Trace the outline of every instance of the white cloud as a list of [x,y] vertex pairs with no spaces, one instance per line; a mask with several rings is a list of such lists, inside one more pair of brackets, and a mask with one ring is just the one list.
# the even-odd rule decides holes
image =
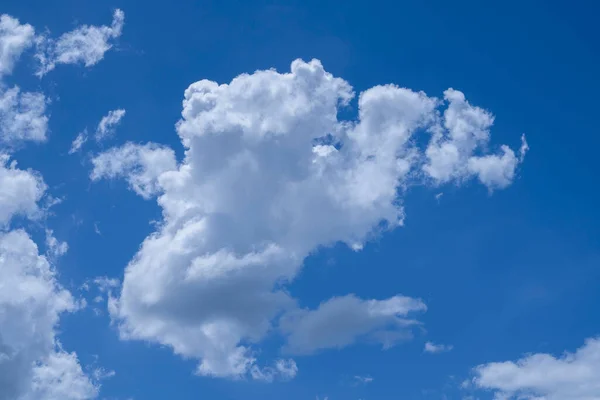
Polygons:
[[468,171],[478,177],[479,181],[491,189],[500,188],[504,188],[512,183],[518,160],[513,151],[507,146],[501,146],[502,155],[488,155],[481,157],[471,157],[468,161]]
[[31,218],[35,218],[41,215],[41,211],[37,203],[42,197],[46,189],[46,186],[39,174],[32,171],[18,169],[15,161],[9,162],[9,157],[5,155],[0,154],[0,189],[0,228],[5,227],[14,216],[19,215]]
[[65,353],[55,335],[61,313],[76,311],[80,306],[69,292],[60,286],[55,277],[56,273],[50,261],[67,252],[67,245],[57,240],[50,229],[46,231],[46,245],[48,257],[40,255],[37,246],[24,230],[7,230],[13,217],[21,216],[33,219],[43,216],[44,212],[37,203],[43,198],[46,188],[42,178],[34,171],[18,169],[15,161],[10,162],[8,155],[0,155],[0,396],[0,400],[82,400],[96,397],[99,386],[84,374],[74,353]]
[[134,191],[145,198],[149,198],[157,194],[160,190],[157,179],[162,174],[167,171],[175,170],[176,166],[175,153],[169,148],[160,146],[153,144],[138,145],[131,143],[127,143],[121,147],[112,149],[100,154],[92,159],[93,166],[93,170],[91,174],[91,180],[97,180],[103,178],[113,179],[120,177],[124,177]]
[[78,152],[87,141],[87,132],[85,129],[84,131],[79,133],[72,143],[70,149],[68,153],[71,154]]
[[47,123],[48,119],[45,115],[46,107],[46,97],[40,93],[22,92],[18,86],[7,88],[1,80],[3,76],[11,74],[16,62],[24,51],[33,44],[35,36],[34,28],[27,24],[22,24],[16,19],[3,13],[0,17],[0,146],[7,147],[12,147],[23,141],[42,141],[46,139]]
[[32,388],[30,392],[19,399],[26,400],[82,400],[93,399],[98,396],[99,388],[98,380],[106,378],[105,376],[94,376],[95,380],[93,382],[83,371],[75,353],[68,353],[60,350],[50,354],[44,361],[36,364],[33,371]]
[[57,64],[82,64],[87,67],[93,66],[103,59],[105,53],[113,47],[112,42],[121,35],[124,22],[124,12],[116,8],[113,15],[113,20],[111,26],[95,26],[83,25],[70,32],[65,33],[55,40],[47,38],[39,38],[39,45],[37,56],[41,64],[38,75],[41,76],[54,69]]
[[[151,144],[143,146],[129,144],[98,155],[93,161],[92,179],[124,177],[134,191],[146,198],[156,195],[164,216],[156,231],[146,238],[126,269],[120,296],[109,300],[109,310],[124,339],[140,339],[170,346],[177,354],[199,360],[198,374],[234,377],[251,374],[258,367],[253,348],[272,328],[278,315],[286,314],[288,349],[302,352],[350,344],[363,337],[390,346],[408,334],[404,312],[425,308],[418,300],[399,297],[378,301],[348,296],[330,300],[314,311],[300,311],[284,286],[296,277],[306,256],[320,247],[342,242],[358,250],[374,234],[403,224],[402,190],[421,181],[425,157],[414,136],[432,129],[439,133],[432,143],[437,143],[469,118],[463,113],[446,119],[454,121],[447,129],[438,124],[440,101],[425,94],[393,85],[377,86],[360,94],[358,121],[338,121],[337,114],[354,96],[350,84],[327,73],[316,59],[309,63],[294,61],[288,74],[271,70],[239,75],[227,85],[204,80],[192,84],[185,92],[181,119],[176,128],[186,151],[184,160],[178,166],[171,150]],[[323,316],[329,315],[347,324],[347,329],[338,329]],[[461,129],[464,135],[478,136],[477,127],[467,125]],[[450,169],[467,170],[468,158],[463,158]],[[345,304],[358,307],[358,316],[347,315]],[[323,140],[329,134],[335,146]]]
[[315,310],[297,310],[285,316],[281,321],[281,327],[283,331],[289,334],[285,351],[295,354],[309,354],[321,349],[334,348],[342,348],[352,344],[361,338],[367,338],[373,341],[381,343],[386,348],[394,345],[397,341],[411,337],[410,328],[418,322],[406,318],[409,313],[421,312],[426,311],[427,307],[421,300],[403,296],[395,296],[385,300],[363,300],[351,295],[342,297],[335,297],[323,303]]
[[500,153],[494,154],[475,155],[487,147],[490,137],[490,129],[494,122],[494,118],[491,113],[478,107],[473,106],[466,101],[464,94],[454,89],[448,89],[444,94],[444,98],[448,103],[448,107],[444,112],[442,120],[433,130],[434,135],[426,150],[427,163],[422,167],[426,174],[438,183],[445,183],[454,180],[461,182],[474,176],[491,190],[505,188],[512,183],[518,164],[523,161],[526,152],[528,148],[523,134],[522,139],[522,145],[519,159],[508,146],[502,145]]
[[0,78],[4,75],[11,74],[15,63],[23,52],[25,50],[33,44],[35,33],[34,28],[28,24],[20,24],[19,20],[5,14],[0,16]]
[[48,127],[48,118],[45,114],[46,110],[46,98],[42,93],[21,92],[19,87],[16,86],[8,89],[3,88],[0,82],[0,145],[10,146],[11,147],[19,144],[25,141],[32,141],[41,142],[45,140]]
[[96,141],[101,141],[113,135],[116,128],[119,124],[122,118],[125,116],[126,112],[124,109],[111,110],[107,115],[103,117],[98,125],[95,136]]
[[285,380],[293,379],[297,375],[298,367],[293,359],[278,359],[273,367],[266,367],[262,369],[255,365],[254,364],[250,370],[250,374],[253,379],[266,382],[271,382],[276,379]]
[[476,387],[493,391],[497,399],[546,400],[587,400],[600,399],[600,339],[587,339],[585,344],[574,353],[566,353],[559,357],[540,353],[528,355],[516,361],[497,362],[481,365],[475,368],[475,377],[472,382]]
[[287,360],[281,359],[276,361],[275,368],[278,374],[283,377],[289,379],[293,379],[296,375],[298,371],[297,365],[294,360],[290,359]]
[[54,270],[46,258],[38,254],[37,246],[24,231],[19,230],[0,234],[0,400],[29,400],[90,399],[96,396],[98,388],[83,372],[74,353],[65,353],[56,339],[56,329],[60,315],[65,312],[71,312],[77,310],[77,305],[70,293],[57,283]]
[[424,348],[424,352],[435,354],[435,353],[439,353],[451,351],[453,349],[453,345],[435,344],[431,342],[426,342]]
[[56,258],[61,256],[65,254],[68,250],[68,244],[65,242],[61,242],[53,235],[53,231],[49,229],[46,229],[46,242],[47,254],[52,258]]

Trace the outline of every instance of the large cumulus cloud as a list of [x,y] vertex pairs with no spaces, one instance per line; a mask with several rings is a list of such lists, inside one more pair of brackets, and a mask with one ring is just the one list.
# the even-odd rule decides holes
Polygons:
[[[147,237],[125,270],[121,294],[110,301],[111,315],[119,325],[122,338],[147,340],[169,346],[178,354],[199,359],[198,374],[221,376],[257,375],[255,344],[280,325],[276,321],[284,314],[282,333],[290,339],[287,350],[303,353],[351,344],[362,337],[374,337],[387,346],[406,336],[416,321],[406,318],[407,314],[426,310],[421,301],[398,295],[388,299],[359,299],[352,295],[327,301],[315,310],[300,309],[285,287],[298,273],[306,256],[320,247],[342,242],[357,250],[375,233],[400,226],[405,218],[401,195],[412,184],[436,185],[452,181],[460,183],[475,177],[491,189],[504,188],[512,181],[520,160],[508,146],[497,152],[487,152],[492,115],[468,103],[461,92],[449,89],[442,100],[395,85],[376,86],[361,93],[358,98],[359,110],[357,120],[338,120],[338,112],[355,97],[349,83],[326,72],[320,62],[295,60],[286,74],[271,70],[239,75],[227,85],[201,79],[185,91],[181,120],[177,124],[177,132],[186,151],[182,163],[176,164],[174,154],[157,145],[141,145],[134,151],[130,145],[101,154],[94,160],[93,178],[124,176],[141,196],[157,193],[164,217],[156,232]],[[321,325],[342,320],[351,330],[336,338],[341,332]],[[163,167],[147,168],[150,159],[158,159]],[[316,343],[307,343],[302,332],[310,332]],[[429,144],[421,149],[417,135],[427,138]],[[451,161],[441,160],[442,154],[457,153]],[[363,311],[357,314],[349,312],[354,306]]]

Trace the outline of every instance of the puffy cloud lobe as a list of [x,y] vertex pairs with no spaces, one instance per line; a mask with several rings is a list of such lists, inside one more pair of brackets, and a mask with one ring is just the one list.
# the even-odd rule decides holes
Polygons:
[[35,141],[40,142],[45,140],[48,127],[48,118],[45,114],[46,110],[46,98],[42,93],[21,92],[18,86],[5,90],[0,83],[0,145],[12,147],[25,141]]
[[23,52],[25,50],[33,44],[35,33],[34,28],[28,24],[20,24],[19,20],[5,14],[0,16],[0,78],[4,75],[11,74],[15,63]]
[[[54,269],[46,257],[39,255],[37,246],[23,230],[4,231],[0,228],[0,400],[78,400],[96,398],[99,386],[90,380],[83,372],[75,354],[64,352],[56,338],[56,328],[62,313],[75,311],[78,307],[71,294],[57,283]],[[1,156],[0,162],[0,224],[2,228],[9,226],[11,219],[18,214],[32,219],[41,216],[42,212],[37,203],[44,195],[47,186],[36,172],[17,169],[15,162],[9,163],[9,156]],[[56,239],[51,230],[46,230],[46,250],[51,259],[67,252],[67,244]]]
[[435,181],[439,183],[445,183],[453,180],[463,181],[475,176],[483,184],[491,190],[505,188],[512,183],[517,165],[522,162],[528,147],[524,136],[522,136],[522,145],[518,159],[512,149],[505,145],[501,146],[501,154],[476,155],[477,150],[481,152],[488,144],[490,137],[490,129],[494,121],[492,114],[478,107],[472,106],[467,102],[463,93],[449,88],[444,94],[444,98],[448,103],[448,107],[444,112],[441,123],[432,128],[434,135],[426,150],[427,161],[423,168],[424,172]]
[[131,188],[142,197],[149,198],[159,192],[158,177],[165,172],[176,169],[176,161],[174,152],[169,148],[163,147],[153,144],[137,145],[132,143],[128,143],[123,146],[118,148],[114,148],[97,156],[92,159],[93,166],[93,170],[91,174],[91,180],[97,180],[103,178],[113,179],[111,178],[123,177],[127,180]]
[[111,110],[107,115],[102,118],[97,128],[95,137],[96,141],[101,141],[114,134],[114,130],[119,124],[122,118],[125,116],[126,112],[124,109]]
[[113,20],[111,26],[94,26],[84,25],[79,27],[72,31],[65,33],[55,40],[46,38],[39,38],[37,57],[41,64],[38,75],[41,76],[54,69],[57,64],[82,64],[87,67],[93,66],[104,58],[104,54],[113,47],[112,41],[121,36],[125,16],[123,10],[115,9],[113,16]]
[[427,311],[426,305],[420,300],[398,295],[385,300],[363,300],[351,295],[341,297],[335,297],[323,303],[315,310],[303,310],[290,313],[282,319],[281,324],[283,331],[289,334],[285,351],[296,354],[309,354],[321,349],[346,347],[365,335],[370,335],[372,340],[380,342],[386,347],[390,347],[398,340],[410,337],[409,328],[417,322],[404,318],[410,313]]
[[0,155],[0,189],[0,224],[0,228],[7,226],[12,217],[16,215],[20,215],[34,218],[40,215],[41,211],[38,206],[37,203],[42,197],[46,189],[46,186],[41,177],[35,172],[18,169],[15,161],[9,163],[9,157],[5,155]]
[[68,353],[59,349],[58,351],[51,353],[43,363],[37,363],[33,371],[33,380],[31,394],[24,395],[22,400],[36,400],[40,399],[47,400],[86,400],[96,398],[99,391],[99,381],[108,377],[106,376],[95,374],[95,383],[85,374],[80,365],[77,357],[75,353]]
[[[341,241],[358,250],[376,231],[398,227],[405,219],[400,196],[404,187],[423,174],[410,173],[423,168],[425,158],[414,140],[415,133],[436,130],[432,146],[452,135],[469,137],[486,135],[490,122],[471,123],[470,111],[449,113],[447,127],[439,126],[438,99],[394,85],[377,86],[360,94],[358,121],[337,121],[338,111],[354,97],[349,83],[326,72],[318,60],[309,62],[293,61],[289,74],[268,70],[238,76],[226,85],[204,80],[191,84],[184,95],[182,117],[176,129],[186,150],[182,164],[173,166],[170,161],[149,171],[145,153],[158,145],[127,145],[96,156],[91,179],[124,177],[135,191],[145,197],[157,194],[164,218],[157,231],[146,238],[125,271],[120,297],[109,300],[110,315],[118,322],[122,338],[147,340],[170,346],[178,354],[199,359],[198,374],[237,377],[258,369],[252,347],[264,337],[279,314],[287,314],[288,349],[306,352],[329,347],[340,347],[364,336],[388,346],[409,333],[403,328],[412,322],[401,317],[408,303],[424,311],[423,303],[399,296],[384,301],[362,300],[351,296],[330,300],[314,311],[299,311],[284,285],[294,279],[307,255],[318,248]],[[327,326],[329,335],[314,333],[320,320],[329,313],[349,325],[350,333]],[[350,304],[362,310],[358,317],[345,317],[343,304]],[[469,158],[462,158],[462,164],[451,164],[452,169],[466,170]],[[295,331],[310,333],[314,343],[303,341]]]
[[77,306],[72,296],[56,282],[54,271],[46,258],[39,255],[37,247],[24,231],[19,230],[0,234],[0,400],[67,399],[90,399],[96,396],[98,388],[83,373],[75,355],[64,352],[57,343],[55,330],[61,313],[75,311]]
[[515,399],[580,400],[590,400],[600,398],[600,380],[597,375],[600,370],[600,339],[595,338],[586,340],[585,344],[574,353],[566,353],[560,357],[556,357],[549,354],[532,354],[515,361],[497,362],[481,365],[475,368],[475,377],[472,381],[476,387],[493,391],[498,399]]

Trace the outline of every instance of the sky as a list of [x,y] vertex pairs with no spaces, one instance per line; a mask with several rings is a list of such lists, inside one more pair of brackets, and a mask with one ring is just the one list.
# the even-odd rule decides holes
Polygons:
[[507,399],[600,400],[600,241],[600,192],[597,188],[598,110],[600,42],[595,25],[600,5],[591,1],[508,0],[494,4],[478,1],[259,1],[102,2],[65,0],[54,2],[5,0],[0,8],[0,400],[160,400],[164,399],[289,400]]

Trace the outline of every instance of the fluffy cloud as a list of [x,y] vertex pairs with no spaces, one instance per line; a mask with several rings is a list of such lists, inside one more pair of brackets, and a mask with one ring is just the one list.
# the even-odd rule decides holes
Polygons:
[[0,82],[0,145],[12,147],[26,141],[35,141],[40,142],[45,140],[47,131],[48,119],[45,114],[46,110],[46,98],[42,93],[23,92],[16,86],[5,90]]
[[[39,48],[35,56],[42,62],[38,72],[40,76],[55,68],[56,64],[72,64],[81,63],[87,66],[92,66],[101,60],[106,52],[112,47],[110,41],[120,36],[124,22],[124,13],[117,9],[114,13],[112,26],[81,26],[71,32],[66,33],[55,40],[40,36],[35,36],[34,28],[27,24],[20,24],[18,20],[8,15],[0,15],[0,77],[11,73],[16,62],[23,52],[35,42]],[[18,86],[7,88],[0,81],[0,144],[11,148],[25,141],[45,141],[48,127],[48,119],[45,114],[47,101],[45,96],[41,93],[22,92]],[[114,110],[100,122],[96,136],[98,140],[110,134],[124,114],[125,110]],[[70,154],[78,151],[87,138],[83,133],[73,142]]]
[[[198,359],[199,374],[218,376],[257,376],[254,347],[273,327],[274,319],[283,314],[282,327],[288,340],[287,350],[303,353],[330,347],[343,347],[364,336],[388,346],[408,334],[404,327],[413,323],[403,317],[410,311],[423,311],[426,307],[417,300],[399,296],[380,301],[347,296],[326,301],[316,310],[299,310],[285,287],[298,273],[306,256],[322,246],[342,242],[358,250],[372,235],[403,224],[402,192],[410,184],[462,180],[475,175],[489,187],[500,187],[495,174],[467,173],[470,157],[462,154],[445,168],[433,162],[430,149],[460,140],[482,142],[491,124],[490,114],[468,104],[460,91],[446,91],[447,110],[442,117],[438,110],[444,103],[425,94],[393,85],[377,86],[360,94],[358,120],[338,121],[338,112],[355,96],[349,83],[326,72],[318,60],[308,62],[293,61],[290,72],[262,71],[238,76],[227,85],[205,80],[195,82],[185,91],[182,115],[176,129],[186,150],[184,160],[178,166],[169,150],[150,144],[144,146],[128,144],[95,157],[91,179],[124,177],[134,191],[146,198],[156,194],[164,216],[156,231],[146,238],[126,269],[120,296],[109,301],[109,309],[123,339],[140,339],[170,346],[177,354]],[[416,135],[429,135],[433,137],[427,150],[419,149]],[[346,324],[344,329],[336,328],[327,318]],[[473,113],[484,121],[473,122]],[[477,156],[487,156],[481,148]]]
[[359,338],[369,335],[371,340],[379,342],[385,347],[393,346],[396,341],[410,337],[409,328],[417,322],[404,318],[410,313],[427,311],[426,305],[420,300],[402,296],[397,296],[384,300],[362,300],[352,295],[341,297],[335,297],[323,303],[315,310],[303,310],[290,313],[283,318],[281,322],[282,329],[290,334],[287,343],[285,351],[296,354],[309,354],[321,349],[332,348],[342,348],[353,343]]
[[71,399],[76,400],[94,398],[97,394],[98,387],[85,376],[74,354],[63,352],[56,338],[56,329],[60,314],[77,310],[77,305],[70,293],[64,289],[56,282],[54,270],[46,258],[38,254],[37,246],[23,230],[18,230],[0,234],[0,400],[28,400],[41,399],[48,400]]
[[126,112],[124,109],[111,110],[107,115],[102,118],[97,128],[95,137],[96,141],[101,141],[114,134],[114,130],[119,124],[122,118],[125,116]]
[[[50,229],[46,230],[46,256],[39,254],[38,247],[24,230],[10,230],[13,217],[37,219],[45,214],[39,203],[44,197],[46,186],[41,176],[36,172],[17,168],[16,161],[11,161],[8,154],[25,141],[45,141],[47,132],[46,99],[43,94],[22,92],[18,86],[8,88],[0,80],[0,400],[81,400],[97,398],[100,377],[91,378],[85,374],[75,353],[66,352],[58,341],[57,332],[60,315],[75,311],[81,306],[58,282],[52,262],[67,251],[68,245],[57,240]],[[34,28],[4,14],[0,19],[0,78],[11,73],[17,60],[25,50],[34,43],[51,43],[35,37]],[[96,29],[106,33],[106,28],[82,27],[52,43],[54,61],[44,66],[50,69],[60,62],[94,61],[88,56],[95,53],[88,46],[100,45]],[[115,15],[111,37],[119,35],[122,24],[122,13]],[[86,54],[79,58],[74,54],[79,50]]]
[[430,342],[426,342],[424,348],[424,352],[433,354],[451,351],[454,347],[451,345],[437,344]]
[[[6,231],[0,228],[0,400],[79,400],[95,398],[98,392],[98,384],[92,381],[84,374],[75,354],[65,352],[57,341],[56,330],[60,315],[77,309],[78,305],[70,293],[59,285],[55,277],[56,273],[47,257],[39,255],[37,246],[23,230]],[[42,212],[37,203],[43,197],[46,187],[42,179],[36,172],[17,169],[15,162],[9,163],[8,156],[1,156],[0,162],[0,225],[6,229],[12,217],[19,215],[31,218],[41,217]],[[46,250],[51,260],[67,252],[67,244],[56,239],[51,230],[46,230]]]
[[600,398],[600,381],[599,377],[600,365],[600,339],[587,339],[587,342],[574,353],[566,353],[559,358],[549,354],[535,354],[529,355],[516,361],[497,362],[481,365],[476,368],[473,383],[476,387],[494,391],[497,399],[550,400],[591,400]]
[[8,15],[0,15],[0,147],[12,147],[24,141],[45,141],[48,120],[45,115],[46,107],[46,97],[40,93],[21,92],[18,86],[7,88],[1,80],[3,76],[12,73],[15,64],[25,49],[33,44],[35,33],[34,28],[27,24],[20,24],[18,20]]
[[46,186],[41,177],[35,172],[18,169],[14,161],[9,163],[9,157],[5,155],[0,155],[0,186],[2,189],[0,192],[0,229],[7,226],[12,217],[16,215],[26,216],[30,218],[35,218],[40,215],[41,211],[37,203],[42,197],[46,189]]
[[103,178],[110,178],[124,177],[128,182],[131,188],[142,197],[149,198],[159,192],[158,177],[166,171],[176,170],[176,164],[175,155],[172,149],[152,144],[139,145],[131,143],[128,143],[123,146],[118,148],[114,148],[97,156],[92,159],[93,166],[93,170],[91,174],[91,180],[97,180]]
[[60,349],[52,353],[45,359],[43,363],[37,363],[34,368],[33,374],[31,394],[27,394],[21,398],[24,400],[86,400],[96,398],[99,391],[99,381],[108,377],[110,377],[94,373],[94,382],[83,372],[75,353],[68,353]]
[[[46,186],[41,176],[35,171],[18,169],[15,161],[11,161],[8,155],[0,153],[0,239],[0,400],[79,400],[96,398],[99,384],[91,381],[84,373],[75,354],[65,352],[55,336],[60,314],[74,311],[79,307],[70,294],[57,283],[54,270],[49,260],[38,253],[38,247],[23,230],[7,230],[13,217],[18,216],[33,219],[43,216],[43,211],[38,204],[45,194]],[[46,101],[42,94],[21,93],[18,87],[6,90],[0,87],[0,148],[9,152],[15,144],[27,140],[43,141],[47,128],[47,119],[44,114]],[[51,260],[67,252],[67,244],[58,241],[50,230],[46,230],[47,253]],[[16,57],[17,51],[10,46],[17,46],[14,41],[8,44],[0,43],[4,48],[1,58]],[[10,72],[11,68],[4,68],[3,72]]]
[[442,123],[433,129],[434,136],[426,150],[427,162],[423,168],[427,175],[439,183],[445,183],[452,180],[463,181],[474,176],[491,190],[504,188],[512,183],[517,165],[522,162],[528,147],[523,135],[519,157],[507,146],[501,146],[501,151],[497,154],[475,155],[485,149],[489,143],[490,135],[489,131],[495,118],[487,111],[469,104],[466,100],[464,94],[453,89],[448,89],[444,94],[444,98],[448,103],[448,107],[444,112]]
[[121,35],[125,17],[123,10],[115,9],[113,16],[113,20],[111,26],[94,26],[84,25],[62,35],[56,40],[42,37],[38,38],[38,48],[37,56],[41,65],[37,75],[41,76],[54,69],[57,64],[82,64],[87,67],[94,65],[103,59],[105,53],[112,48],[112,41]]
[[16,19],[5,14],[0,16],[0,78],[4,75],[11,73],[15,63],[23,52],[26,49],[33,44],[35,33],[34,28],[30,25],[26,24],[22,24]]

